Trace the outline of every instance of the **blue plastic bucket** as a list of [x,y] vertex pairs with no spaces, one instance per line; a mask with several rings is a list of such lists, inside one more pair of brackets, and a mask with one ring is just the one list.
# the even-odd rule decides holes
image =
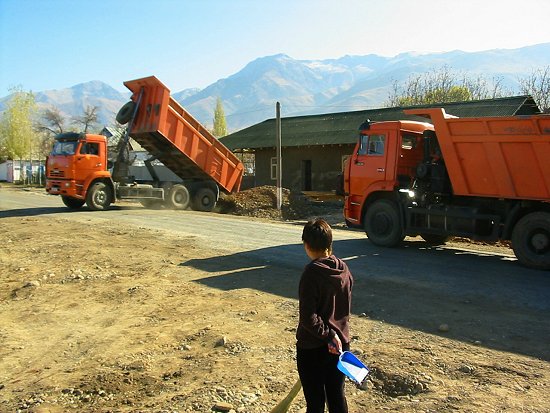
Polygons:
[[360,385],[368,374],[369,370],[355,355],[348,351],[345,351],[340,354],[338,363],[337,364],[337,368],[349,378],[356,383]]

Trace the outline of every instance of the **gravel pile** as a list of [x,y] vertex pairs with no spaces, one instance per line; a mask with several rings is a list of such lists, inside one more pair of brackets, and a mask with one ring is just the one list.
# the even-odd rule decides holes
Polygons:
[[343,205],[342,201],[316,201],[308,198],[300,192],[294,192],[284,188],[282,190],[282,205],[281,210],[277,210],[277,188],[273,186],[262,186],[242,191],[234,194],[222,196],[218,202],[218,212],[222,213],[246,216],[283,220],[305,220],[317,217],[337,217],[337,220],[343,221],[342,215]]

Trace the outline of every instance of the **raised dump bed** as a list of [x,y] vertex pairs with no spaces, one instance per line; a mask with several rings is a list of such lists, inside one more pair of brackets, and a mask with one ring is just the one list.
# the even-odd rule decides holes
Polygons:
[[458,118],[446,114],[443,108],[432,109],[415,109],[405,110],[406,114],[426,116],[431,118],[452,186],[454,195],[489,197],[512,199],[525,199],[550,201],[550,115],[542,115],[498,117]]
[[244,167],[240,160],[170,96],[170,90],[155,77],[150,77],[123,82],[125,86],[133,92],[132,101],[138,104],[137,113],[128,134],[134,139],[145,149],[183,180],[214,180],[223,192],[229,193],[239,191]]

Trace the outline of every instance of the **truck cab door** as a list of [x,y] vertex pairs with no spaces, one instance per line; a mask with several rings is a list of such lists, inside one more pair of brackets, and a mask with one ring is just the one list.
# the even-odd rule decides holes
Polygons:
[[386,169],[387,165],[387,134],[378,132],[365,135],[361,135],[357,152],[354,157],[352,168],[354,169],[353,178],[350,183],[352,193],[359,193],[367,196],[370,189],[374,184],[385,181],[387,173]]
[[82,141],[75,156],[75,180],[80,181],[85,181],[87,177],[97,172],[105,169],[105,165],[103,165],[102,158],[100,155],[100,151],[101,145],[97,142],[90,142]]
[[387,171],[388,157],[389,150],[388,145],[389,141],[387,132],[369,130],[368,132],[359,136],[359,140],[355,152],[347,162],[344,186],[346,194],[344,209],[344,213],[346,220],[353,224],[359,224],[362,220],[363,206],[365,201],[372,192],[382,190],[386,190],[388,176],[391,180],[392,173]]

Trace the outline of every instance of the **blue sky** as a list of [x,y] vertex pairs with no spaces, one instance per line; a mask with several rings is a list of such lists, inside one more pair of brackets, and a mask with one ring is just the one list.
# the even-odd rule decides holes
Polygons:
[[123,81],[154,74],[174,92],[191,87],[204,87],[239,70],[256,58],[283,52],[296,59],[322,59],[353,55],[376,54],[390,56],[409,51],[426,52],[440,52],[454,50],[475,51],[499,48],[511,49],[550,41],[548,18],[550,14],[550,0],[538,0],[260,0],[0,0],[0,96],[8,95],[10,87],[20,85],[26,90],[39,91],[64,88],[92,80],[100,80],[120,90],[124,90]]

